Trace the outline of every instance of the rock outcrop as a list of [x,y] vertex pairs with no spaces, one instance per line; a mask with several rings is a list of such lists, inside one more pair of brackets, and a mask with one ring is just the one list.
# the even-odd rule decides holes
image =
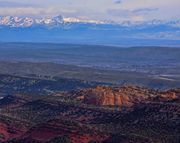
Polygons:
[[99,87],[88,89],[83,90],[79,93],[79,97],[80,95],[82,100],[82,95],[84,96],[84,100],[83,98],[84,103],[89,104],[95,105],[112,106],[130,107],[133,106],[135,104],[142,102],[146,102],[156,100],[158,99],[159,101],[164,100],[162,101],[167,101],[174,100],[179,98],[179,90],[172,90],[160,92],[160,91],[153,90],[146,88],[139,87],[133,86],[128,86],[117,88],[119,87],[115,87],[97,86]]

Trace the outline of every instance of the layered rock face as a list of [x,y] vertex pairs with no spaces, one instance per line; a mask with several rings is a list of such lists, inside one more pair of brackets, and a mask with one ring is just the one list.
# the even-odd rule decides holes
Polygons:
[[179,93],[180,93],[178,90],[164,91],[162,92],[154,90],[151,90],[147,88],[143,88],[134,86],[128,86],[117,88],[119,87],[112,87],[100,86],[91,89],[83,90],[80,94],[84,95],[84,103],[89,104],[98,105],[117,106],[121,106],[130,107],[135,104],[142,102],[146,102],[156,100],[161,100],[165,101],[177,99],[179,97]]

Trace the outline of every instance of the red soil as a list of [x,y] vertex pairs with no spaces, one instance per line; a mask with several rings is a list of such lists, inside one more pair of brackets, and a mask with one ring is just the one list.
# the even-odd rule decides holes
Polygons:
[[23,127],[22,129],[19,128],[6,123],[3,123],[1,120],[0,125],[0,143],[1,141],[5,141],[15,138],[19,137],[26,131]]
[[107,139],[107,136],[90,132],[82,131],[84,130],[83,127],[76,126],[70,125],[65,125],[57,120],[53,121],[51,121],[47,123],[44,123],[40,125],[33,128],[25,134],[22,138],[26,139],[27,140],[37,140],[43,142],[45,142],[56,137],[63,136],[65,135],[69,137],[73,143],[87,143],[92,140],[101,141]]

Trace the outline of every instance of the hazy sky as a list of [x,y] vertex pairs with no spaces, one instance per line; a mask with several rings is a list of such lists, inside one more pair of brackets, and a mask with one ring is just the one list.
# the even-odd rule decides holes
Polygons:
[[24,16],[29,16],[38,17],[62,15],[65,17],[76,17],[90,19],[105,20],[122,21],[126,20],[137,21],[143,21],[156,19],[165,20],[180,20],[180,0],[0,0],[0,15]]

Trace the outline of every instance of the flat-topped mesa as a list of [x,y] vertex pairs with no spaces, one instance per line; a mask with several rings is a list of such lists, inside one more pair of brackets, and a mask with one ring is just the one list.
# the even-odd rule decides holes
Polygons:
[[82,95],[84,95],[84,103],[89,104],[103,106],[114,106],[129,107],[133,106],[133,105],[141,102],[156,101],[155,99],[163,100],[164,101],[173,100],[177,98],[177,96],[175,92],[171,91],[166,91],[160,92],[155,90],[151,90],[147,88],[145,88],[134,86],[115,87],[101,86],[97,86],[96,88],[92,88],[84,90],[83,90],[79,93]]

